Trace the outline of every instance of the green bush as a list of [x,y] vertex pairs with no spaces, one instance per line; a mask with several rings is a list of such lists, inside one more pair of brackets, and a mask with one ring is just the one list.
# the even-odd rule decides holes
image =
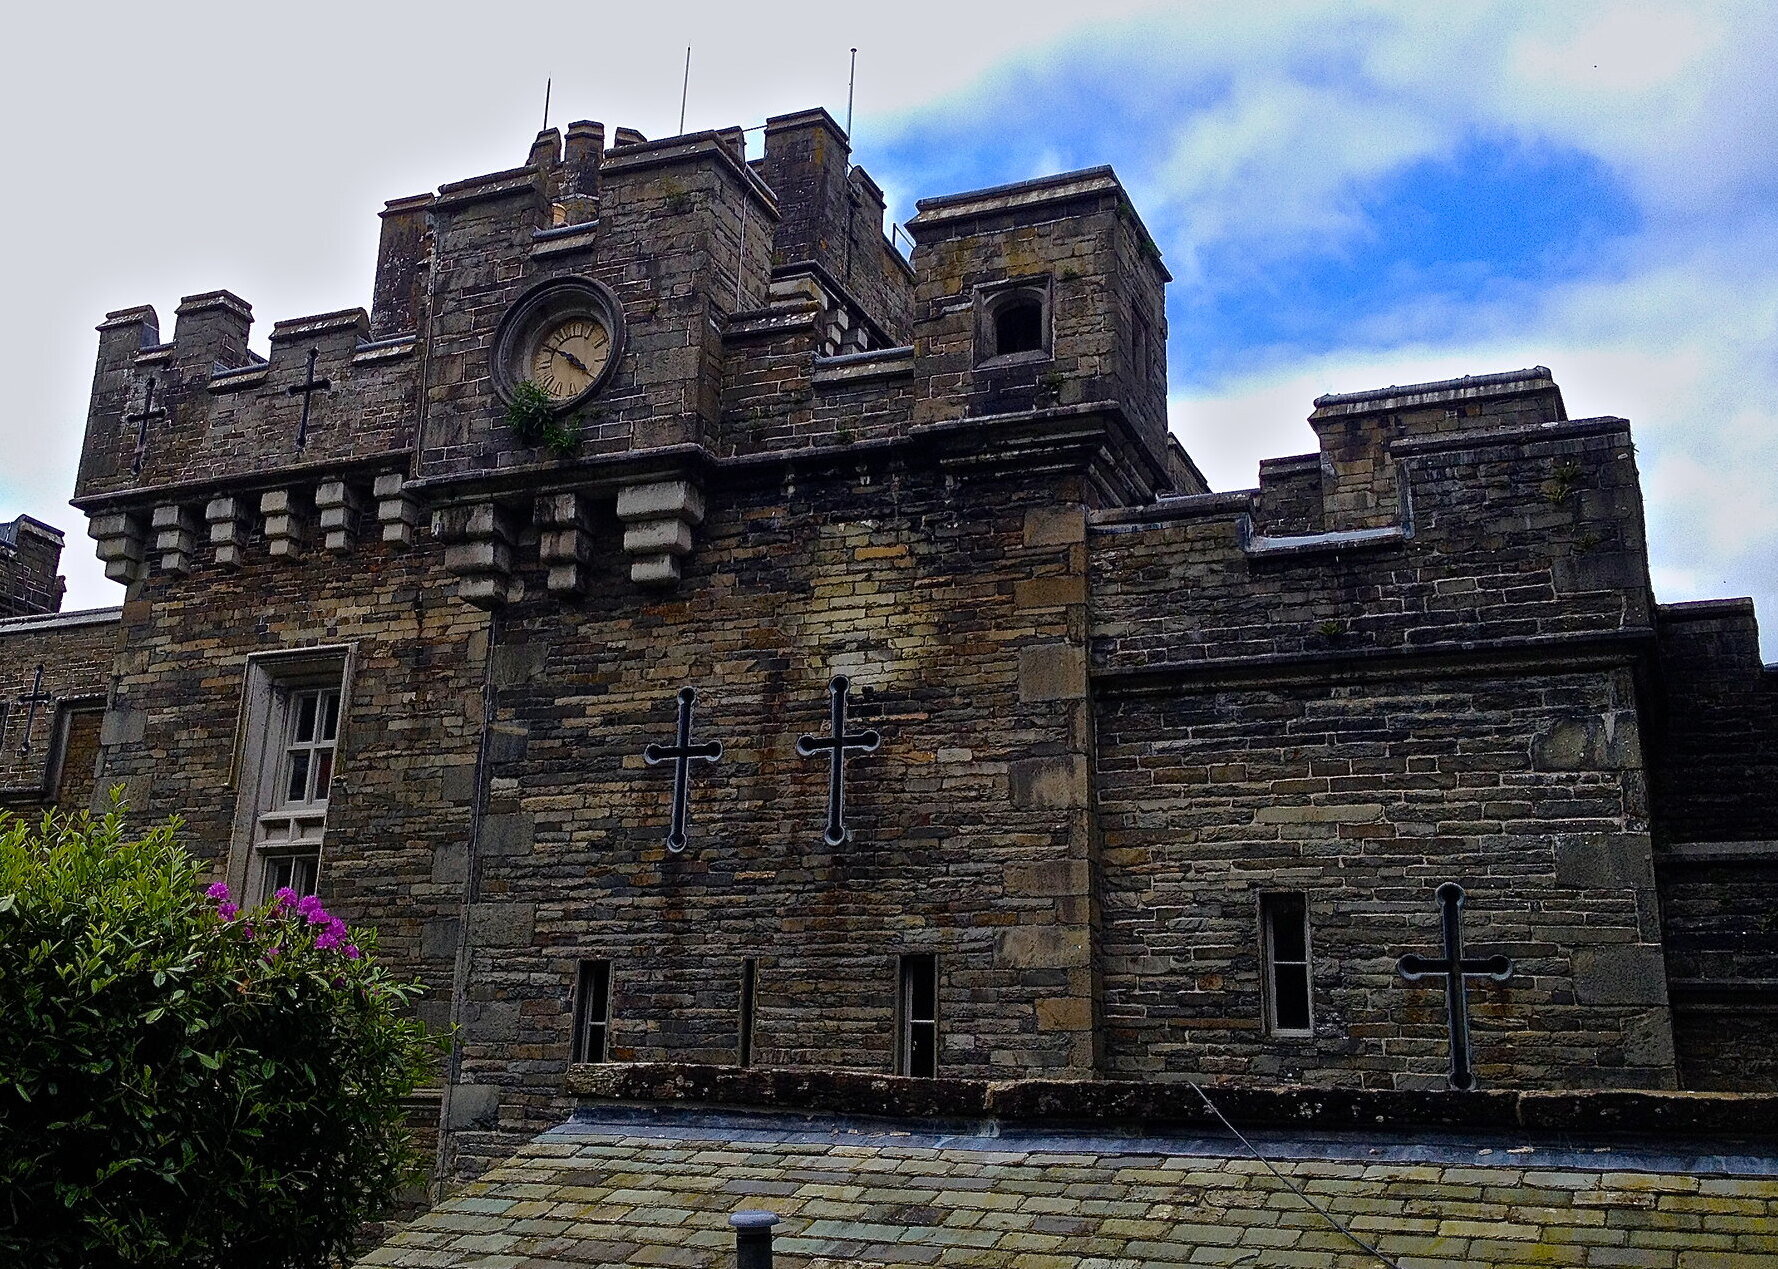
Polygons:
[[543,447],[559,458],[569,457],[578,450],[582,437],[578,421],[557,417],[557,403],[536,383],[527,380],[516,385],[506,412],[506,420],[515,438],[526,445]]
[[401,1101],[432,1068],[439,1047],[408,1014],[419,985],[398,981],[369,956],[370,938],[287,891],[261,908],[239,912],[221,885],[201,892],[204,867],[175,844],[176,823],[132,835],[116,806],[104,817],[54,815],[35,823],[0,815],[0,1149],[0,1263],[38,1266],[251,1266],[262,1269],[343,1263],[352,1234],[419,1177],[419,1161],[406,1133]]

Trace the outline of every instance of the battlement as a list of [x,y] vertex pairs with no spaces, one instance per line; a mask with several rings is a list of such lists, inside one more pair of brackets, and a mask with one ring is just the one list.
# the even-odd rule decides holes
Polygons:
[[66,582],[57,572],[64,541],[61,531],[29,516],[21,515],[9,522],[0,524],[0,619],[59,612]]
[[[1247,660],[1361,660],[1447,649],[1513,648],[1618,639],[1650,643],[1654,622],[1639,483],[1628,423],[1616,417],[1568,421],[1549,371],[1540,369],[1319,398],[1311,421],[1324,441],[1321,452],[1264,461],[1256,490],[1161,499],[1149,506],[1101,511],[1094,540],[1106,618],[1096,638],[1096,657],[1106,673],[1142,673]],[[1159,560],[1189,606],[1147,584]]]
[[[343,551],[367,533],[406,546],[431,510],[480,602],[501,602],[508,589],[476,562],[502,559],[508,536],[546,530],[532,503],[561,495],[596,501],[664,482],[700,490],[722,463],[874,443],[962,450],[1002,447],[1010,432],[1037,430],[1093,467],[1100,502],[1145,502],[1155,491],[1203,485],[1166,426],[1164,266],[1117,180],[1107,167],[920,203],[911,262],[885,237],[883,190],[852,160],[845,132],[819,108],[768,119],[762,156],[749,162],[739,127],[655,139],[585,120],[537,134],[524,163],[385,204],[371,306],[277,321],[263,357],[250,350],[252,306],[226,290],[185,297],[169,342],[149,306],[112,312],[103,324],[77,495],[110,576],[129,583],[210,563],[233,567],[254,545],[294,557],[318,542]],[[637,549],[636,575],[671,583],[695,518],[689,493],[667,529],[642,525],[633,543],[664,537],[668,551]]]

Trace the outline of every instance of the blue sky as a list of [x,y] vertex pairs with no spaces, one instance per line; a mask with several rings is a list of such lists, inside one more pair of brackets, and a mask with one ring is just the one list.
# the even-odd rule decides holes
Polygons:
[[318,0],[295,26],[238,5],[171,3],[30,14],[20,42],[47,51],[0,80],[0,161],[25,178],[2,213],[13,301],[0,316],[0,371],[14,390],[0,421],[0,516],[24,510],[70,529],[71,602],[115,603],[68,508],[97,320],[106,309],[153,301],[168,321],[178,296],[225,285],[254,301],[261,323],[365,302],[382,200],[518,161],[537,122],[543,76],[554,76],[558,119],[592,117],[659,135],[675,130],[684,47],[694,45],[688,127],[743,123],[818,102],[843,116],[849,46],[860,47],[856,151],[905,219],[917,198],[1108,161],[1116,167],[1177,277],[1169,296],[1172,426],[1220,489],[1252,485],[1259,458],[1313,448],[1304,420],[1314,394],[1546,363],[1564,388],[1571,415],[1624,414],[1635,424],[1658,593],[1664,601],[1754,593],[1765,621],[1767,658],[1778,661],[1778,249],[1778,4],[1324,2],[1099,4],[917,2],[870,10],[821,5],[685,5],[666,14],[598,3],[552,12],[545,29],[464,0],[438,0],[418,25],[407,6]]

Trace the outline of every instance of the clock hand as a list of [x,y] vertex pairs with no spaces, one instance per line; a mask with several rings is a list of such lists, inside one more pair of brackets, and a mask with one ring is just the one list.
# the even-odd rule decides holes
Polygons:
[[575,356],[564,349],[552,349],[553,354],[564,358],[574,367],[590,377],[592,373],[588,367]]

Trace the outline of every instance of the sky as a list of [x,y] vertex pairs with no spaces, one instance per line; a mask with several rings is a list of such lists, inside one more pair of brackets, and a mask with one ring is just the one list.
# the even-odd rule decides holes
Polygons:
[[541,6],[320,0],[299,7],[167,2],[37,6],[14,16],[0,67],[0,159],[9,178],[0,213],[8,303],[0,307],[0,520],[24,512],[65,529],[69,608],[120,602],[69,507],[102,314],[152,302],[169,334],[178,297],[226,286],[255,305],[257,348],[274,321],[368,303],[382,202],[523,161],[551,79],[553,123],[588,117],[662,136],[678,131],[686,46],[692,50],[686,129],[742,124],[818,103],[844,118],[850,48],[857,47],[854,156],[885,188],[898,221],[923,197],[1107,162],[1115,166],[1177,279],[1169,289],[1171,425],[1218,490],[1251,487],[1260,458],[1314,449],[1306,421],[1314,395],[1543,364],[1552,367],[1572,417],[1623,415],[1634,424],[1657,594],[1663,602],[1752,594],[1760,605],[1766,660],[1778,662],[1778,248],[1778,6],[1766,0],[1672,3],[1133,3],[690,4]]

